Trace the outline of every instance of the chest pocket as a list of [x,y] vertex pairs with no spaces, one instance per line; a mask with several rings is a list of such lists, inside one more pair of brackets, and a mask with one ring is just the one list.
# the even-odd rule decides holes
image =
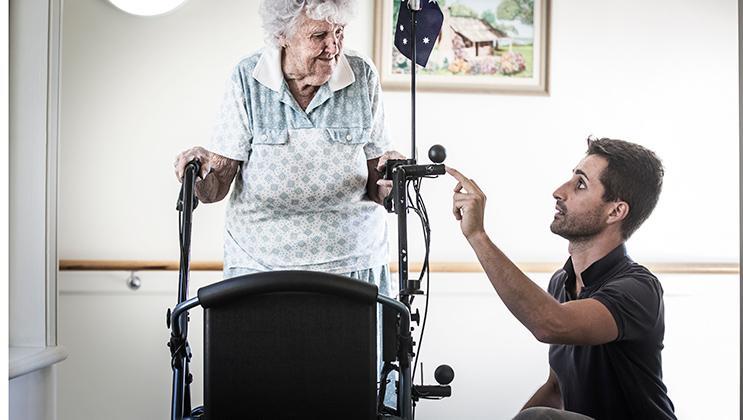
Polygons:
[[253,139],[252,140],[252,144],[257,145],[275,145],[286,144],[288,141],[288,129],[261,129],[259,128],[255,130]]
[[339,144],[356,145],[369,143],[371,134],[371,129],[367,128],[325,128],[325,136],[328,141],[332,143]]

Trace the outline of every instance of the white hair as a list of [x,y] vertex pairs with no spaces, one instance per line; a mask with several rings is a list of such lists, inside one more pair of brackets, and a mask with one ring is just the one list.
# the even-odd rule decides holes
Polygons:
[[262,0],[260,10],[267,43],[271,45],[279,45],[279,40],[283,37],[289,37],[294,33],[299,18],[303,13],[312,20],[324,20],[336,24],[346,24],[353,15],[355,0]]

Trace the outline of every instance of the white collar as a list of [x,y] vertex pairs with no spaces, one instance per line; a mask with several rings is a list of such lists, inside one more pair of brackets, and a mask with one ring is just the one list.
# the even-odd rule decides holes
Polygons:
[[[281,67],[281,50],[277,47],[265,47],[263,52],[252,74],[253,78],[265,86],[272,90],[280,93],[284,80],[284,76]],[[328,87],[334,92],[342,89],[350,85],[355,82],[355,76],[348,60],[345,54],[341,52],[336,67],[328,83]]]

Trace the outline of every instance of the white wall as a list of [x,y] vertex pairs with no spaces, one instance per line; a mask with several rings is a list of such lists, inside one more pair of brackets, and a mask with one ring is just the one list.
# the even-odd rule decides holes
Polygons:
[[[656,212],[630,242],[631,254],[640,261],[738,261],[737,222],[738,218],[738,165],[736,1],[600,1],[555,2],[552,9],[550,96],[536,96],[421,93],[419,97],[419,141],[424,145],[443,143],[449,151],[449,162],[477,180],[489,195],[488,226],[501,246],[516,260],[559,261],[565,256],[565,243],[547,230],[553,209],[552,190],[564,180],[582,155],[588,133],[633,140],[655,149],[667,166],[665,189]],[[172,14],[154,18],[130,17],[101,0],[65,1],[63,49],[60,258],[118,258],[173,259],[177,254],[173,205],[178,186],[170,170],[175,153],[191,145],[207,143],[226,77],[238,59],[263,45],[256,0],[190,0]],[[433,257],[439,260],[475,260],[448,214],[447,202],[453,181],[445,179],[424,184],[435,234]],[[223,206],[215,205],[199,209],[194,232],[194,259],[221,259]],[[409,98],[407,92],[388,92],[385,96],[391,130],[401,151],[409,151]],[[350,47],[372,55],[373,3],[364,0],[347,36]]]
[[37,370],[30,373],[10,380],[8,397],[9,407],[8,418],[12,420],[48,420],[58,418],[57,407],[57,372],[56,365],[48,368]]
[[[47,144],[46,130],[47,120],[47,35],[48,7],[45,1],[33,1],[21,2],[13,1],[11,9],[11,30],[10,153],[10,242],[14,244],[10,249],[10,267],[9,308],[10,312],[9,337],[11,346],[33,347],[46,346],[46,274],[44,262],[46,258],[46,173],[45,168]],[[28,166],[34,164],[39,170],[30,171]],[[37,309],[31,312],[28,308]]]
[[[549,96],[437,93],[419,93],[419,140],[423,148],[438,142],[448,147],[449,163],[477,180],[489,196],[486,224],[496,242],[516,261],[560,261],[566,257],[566,244],[547,230],[554,204],[551,194],[581,157],[587,134],[627,139],[649,146],[663,158],[667,169],[664,192],[655,213],[629,243],[630,254],[638,261],[687,261],[738,262],[739,161],[736,1],[730,0],[693,1],[689,0],[576,0],[552,2]],[[130,17],[101,0],[67,0],[64,5],[63,25],[60,210],[60,259],[177,259],[177,217],[174,208],[178,187],[170,167],[176,152],[189,146],[207,143],[226,77],[238,59],[263,45],[256,0],[189,0],[172,14],[153,18]],[[694,277],[692,286],[673,277],[666,279],[666,291],[681,287],[678,303],[668,298],[666,372],[672,397],[690,419],[706,407],[724,407],[715,418],[737,418],[738,384],[738,300],[719,304],[704,293],[708,285],[729,297],[738,295],[737,276]],[[433,237],[432,258],[436,261],[475,261],[449,214],[451,179],[427,180],[423,188],[432,221]],[[223,204],[199,206],[194,219],[193,259],[221,260]],[[112,320],[133,337],[140,329],[161,328],[163,308],[142,296],[121,307],[122,317]],[[407,92],[385,92],[390,126],[399,150],[408,153],[409,99]],[[373,55],[373,2],[363,0],[347,35],[348,47]],[[457,399],[439,404],[461,404],[491,382],[500,387],[518,379],[521,372],[507,361],[503,359],[503,371],[471,383],[460,376]],[[61,323],[97,316],[99,307],[82,305],[63,295]],[[523,385],[490,394],[505,410],[527,397],[532,387]],[[539,373],[527,378],[541,382],[547,355],[523,346],[523,362]],[[159,365],[167,332],[145,338],[153,359],[131,361],[149,366]],[[88,376],[61,370],[62,385],[101,381],[100,370],[90,370]],[[66,273],[61,287],[95,287],[88,274]],[[456,310],[469,301],[443,299],[438,304],[452,309],[450,321],[438,320],[441,330],[455,325]],[[683,329],[691,323],[708,335],[688,347]],[[495,325],[514,322],[505,313],[489,314]],[[175,283],[177,275],[146,275],[146,279]],[[501,349],[495,335],[485,346],[497,354]],[[146,308],[153,318],[131,315],[132,308]],[[498,303],[486,287],[481,298],[489,305]],[[93,275],[102,282],[112,281],[113,273]],[[168,388],[167,360],[161,378]],[[458,347],[450,352],[459,359],[464,353]],[[417,229],[411,228],[411,243],[416,243]],[[70,401],[60,400],[60,407],[71,407]],[[145,350],[134,341],[135,353]],[[711,347],[715,353],[699,359]],[[69,364],[77,357],[73,347]],[[123,283],[124,273],[114,277]]]
[[59,15],[59,0],[11,0],[9,7],[9,150],[8,158],[9,214],[8,314],[9,368],[9,418],[15,420],[44,420],[56,418],[56,367],[51,365],[64,358],[62,349],[56,348],[56,149],[56,84],[59,28],[56,19]]

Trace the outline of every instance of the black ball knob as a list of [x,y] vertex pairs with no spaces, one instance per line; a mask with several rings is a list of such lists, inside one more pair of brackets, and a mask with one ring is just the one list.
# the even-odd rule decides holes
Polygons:
[[433,145],[429,150],[428,155],[430,160],[435,163],[443,163],[446,158],[446,151],[444,147],[440,145]]
[[446,385],[450,384],[453,380],[455,375],[453,369],[448,365],[443,364],[437,367],[434,373],[435,380],[441,385]]

